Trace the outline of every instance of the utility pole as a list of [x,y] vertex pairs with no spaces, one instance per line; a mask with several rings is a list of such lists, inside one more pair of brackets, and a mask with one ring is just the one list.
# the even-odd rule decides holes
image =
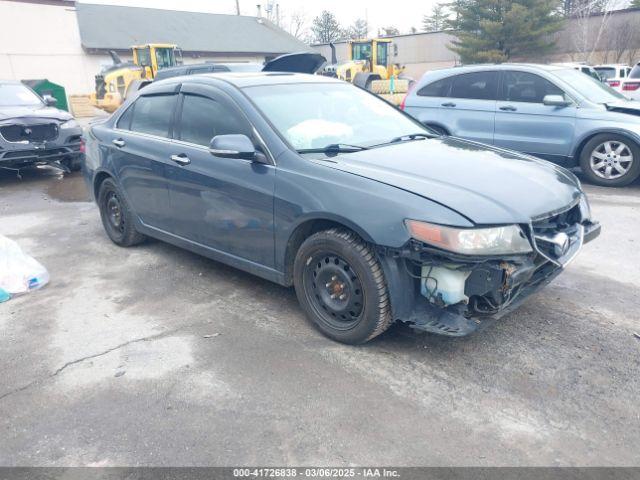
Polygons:
[[237,0],[235,1],[236,5],[236,13],[239,17],[240,13],[240,7],[239,0]]

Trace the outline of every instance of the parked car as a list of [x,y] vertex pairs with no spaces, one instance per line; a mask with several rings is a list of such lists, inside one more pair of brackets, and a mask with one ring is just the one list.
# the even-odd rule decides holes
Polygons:
[[50,164],[71,170],[80,170],[83,147],[81,141],[82,128],[68,112],[55,108],[56,101],[51,97],[42,98],[26,85],[16,81],[0,81],[0,169],[15,171],[19,175],[22,168],[32,165]]
[[516,307],[523,299],[558,275],[585,243],[599,234],[600,225],[592,221],[588,201],[573,173],[538,159],[460,139],[439,137],[404,113],[370,93],[336,79],[302,74],[272,73],[241,74],[229,73],[174,78],[149,85],[105,121],[91,126],[87,135],[85,179],[98,205],[106,233],[117,246],[133,246],[149,235],[295,289],[302,308],[322,333],[344,343],[362,343],[380,334],[396,319],[420,329],[452,336],[466,335]]
[[438,132],[531,154],[567,167],[580,167],[583,173],[591,182],[605,186],[623,186],[633,182],[640,174],[640,103],[630,101],[604,84],[571,68],[555,66],[504,64],[451,68],[426,73],[404,101],[405,111]]
[[[326,63],[325,57],[318,53],[306,52],[293,53],[281,55],[264,63],[253,62],[219,63],[210,62],[197,64],[186,64],[159,70],[153,81],[157,81],[179,76],[209,73],[236,72],[277,72],[306,73],[313,74]],[[127,98],[151,83],[151,80],[140,80],[132,83],[125,96]]]
[[573,68],[573,69],[581,72],[599,81],[604,81],[604,78],[601,77],[595,68],[591,66],[584,63],[576,62],[568,62],[564,63],[557,63],[552,65],[559,66],[569,68]]
[[623,82],[622,87],[622,94],[626,96],[627,98],[638,101],[640,100],[640,62],[634,66],[627,79]]
[[623,64],[608,64],[606,65],[599,65],[594,67],[603,81],[613,89],[619,92],[622,90],[622,81],[627,78],[632,68]]

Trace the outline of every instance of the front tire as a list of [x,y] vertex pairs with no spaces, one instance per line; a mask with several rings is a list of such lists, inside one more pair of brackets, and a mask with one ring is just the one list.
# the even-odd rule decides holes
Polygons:
[[360,344],[372,339],[385,331],[392,323],[391,307],[387,287],[381,265],[371,247],[350,231],[335,228],[316,233],[304,241],[297,253],[294,263],[294,285],[299,302],[307,316],[322,333],[334,340],[348,344]]
[[600,134],[595,136],[586,144],[581,153],[580,160],[580,167],[585,176],[593,183],[601,186],[618,187],[629,185],[640,175],[640,147],[628,138],[620,135],[612,134]]
[[111,178],[107,178],[100,185],[98,197],[98,204],[103,225],[106,232],[110,239],[116,244],[123,247],[129,247],[140,243],[144,241],[146,237],[135,230],[133,213],[128,204],[115,183]]

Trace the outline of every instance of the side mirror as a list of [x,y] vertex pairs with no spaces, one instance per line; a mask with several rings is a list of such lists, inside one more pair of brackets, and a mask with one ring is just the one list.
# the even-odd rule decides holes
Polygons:
[[566,100],[562,95],[546,95],[543,99],[543,104],[547,106],[565,107],[571,104],[571,102]]
[[56,105],[57,103],[57,99],[49,95],[44,95],[43,98],[44,102],[46,106],[50,106],[52,107]]
[[229,134],[225,135],[218,135],[213,138],[210,143],[209,150],[212,155],[225,158],[231,158],[255,161],[262,163],[266,163],[266,157],[257,151],[252,141],[246,135],[240,134]]

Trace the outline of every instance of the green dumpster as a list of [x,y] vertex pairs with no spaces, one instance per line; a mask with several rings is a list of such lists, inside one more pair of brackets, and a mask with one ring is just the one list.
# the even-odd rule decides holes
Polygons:
[[63,86],[56,84],[45,79],[38,79],[34,80],[22,80],[23,83],[31,88],[41,96],[49,95],[57,100],[56,108],[68,111],[68,106],[66,92]]

